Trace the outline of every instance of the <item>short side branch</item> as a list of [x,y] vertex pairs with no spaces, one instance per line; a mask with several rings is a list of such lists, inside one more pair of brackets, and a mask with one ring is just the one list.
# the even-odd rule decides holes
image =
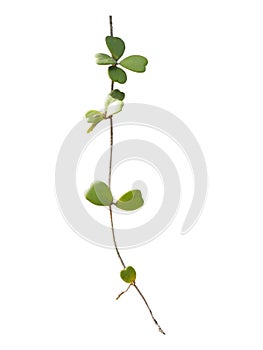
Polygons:
[[129,284],[128,288],[124,291],[119,294],[116,298],[117,301],[122,295],[128,291],[132,284]]

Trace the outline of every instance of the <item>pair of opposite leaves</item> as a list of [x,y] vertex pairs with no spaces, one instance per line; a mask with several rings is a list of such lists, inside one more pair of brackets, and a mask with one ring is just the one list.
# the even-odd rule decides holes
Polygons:
[[113,204],[120,209],[127,211],[135,210],[141,207],[144,203],[141,192],[140,190],[132,190],[127,192],[123,195],[114,203],[113,200],[113,196],[110,189],[108,185],[101,181],[96,181],[90,186],[89,190],[87,190],[85,194],[85,198],[93,204],[100,206],[109,206]]
[[127,76],[125,71],[121,68],[117,67],[117,65],[121,65],[122,67],[132,71],[140,73],[145,72],[148,61],[144,56],[138,55],[132,55],[125,58],[119,62],[118,61],[122,56],[125,50],[125,45],[124,41],[120,38],[111,36],[107,36],[105,40],[106,40],[106,44],[112,56],[102,53],[95,54],[97,59],[96,63],[100,65],[111,65],[108,69],[108,73],[111,80],[118,83],[123,84],[127,81]]

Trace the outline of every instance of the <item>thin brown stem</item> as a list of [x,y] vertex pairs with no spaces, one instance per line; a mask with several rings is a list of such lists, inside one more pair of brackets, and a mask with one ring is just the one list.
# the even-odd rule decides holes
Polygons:
[[113,123],[112,116],[109,117],[110,121],[110,153],[109,166],[109,170],[108,183],[110,189],[111,187],[111,182],[112,170],[112,166],[113,150]]
[[[109,171],[108,182],[110,189],[111,187],[111,180],[112,168],[112,164],[113,146],[113,123],[112,116],[113,115],[109,116],[110,122],[110,154],[109,167]],[[110,35],[113,36],[113,28],[112,17],[110,14],[109,18],[110,30]],[[114,81],[111,81],[111,91],[115,90],[114,89]]]
[[124,269],[126,268],[125,264],[119,252],[117,245],[115,236],[113,220],[112,209],[111,205],[109,206],[110,216],[111,224],[112,234],[114,245],[116,252],[119,258]]
[[110,14],[109,18],[110,30],[110,36],[113,36],[113,26],[112,17]]
[[[113,123],[112,116],[109,116],[110,122],[110,151],[109,168],[108,183],[110,190],[111,188],[112,166],[113,150]],[[125,268],[126,268],[125,264],[122,258],[118,249],[115,235],[112,210],[112,205],[110,205],[109,208],[111,225],[112,235],[113,240],[115,249],[119,259],[124,269]],[[112,16],[109,16],[110,30],[110,35],[113,36],[113,31]],[[112,80],[111,85],[111,91],[113,91],[114,87],[114,83]]]
[[148,303],[144,296],[138,287],[135,283],[136,282],[133,282],[133,286],[135,287],[137,291],[140,295],[147,307],[154,322],[157,326],[160,332],[165,335],[165,333],[162,329],[153,315],[151,308],[150,308]]

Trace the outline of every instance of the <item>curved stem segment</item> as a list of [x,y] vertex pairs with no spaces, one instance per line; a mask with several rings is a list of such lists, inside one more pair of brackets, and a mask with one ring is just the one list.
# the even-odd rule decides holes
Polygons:
[[[110,149],[109,170],[108,183],[110,190],[111,188],[112,166],[113,150],[113,121],[112,116],[113,115],[109,116],[110,122]],[[154,317],[151,309],[149,305],[144,296],[136,284],[133,281],[124,292],[120,293],[118,297],[116,298],[118,301],[119,297],[129,290],[130,286],[133,285],[143,300],[149,311],[152,318],[154,322],[157,326],[159,330],[162,334],[166,334],[165,333],[160,326]],[[113,240],[115,249],[119,259],[124,269],[126,268],[126,266],[121,256],[117,245],[114,228],[113,218],[112,207],[112,203],[109,207],[111,226]],[[112,16],[109,16],[110,28],[110,35],[113,36],[113,31]],[[111,85],[111,91],[115,90],[114,89],[114,83],[112,80]]]
[[111,205],[109,206],[110,216],[111,224],[112,234],[114,245],[116,252],[119,258],[124,269],[126,268],[125,264],[122,258],[118,249],[115,236],[113,220],[112,210],[112,206]]

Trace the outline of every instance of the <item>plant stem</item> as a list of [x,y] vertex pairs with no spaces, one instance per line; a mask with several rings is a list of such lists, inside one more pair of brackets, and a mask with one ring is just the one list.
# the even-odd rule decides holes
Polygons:
[[113,218],[112,211],[112,207],[111,205],[109,206],[110,216],[111,224],[112,234],[114,245],[116,252],[119,258],[124,269],[126,268],[125,264],[119,252],[116,241],[114,229]]
[[[110,30],[110,36],[113,36],[113,26],[112,17],[110,14],[109,18]],[[112,80],[111,85],[111,91],[113,91],[114,87],[114,83]]]
[[[120,297],[122,295],[129,290],[130,286],[133,285],[143,300],[149,311],[152,318],[154,322],[157,326],[159,330],[162,334],[166,334],[165,333],[160,326],[154,317],[151,309],[149,305],[144,296],[136,284],[133,281],[128,287],[125,291],[121,292],[116,299],[118,300]],[[110,152],[109,169],[109,173],[108,180],[109,188],[111,189],[112,166],[113,146],[113,121],[112,116],[113,115],[109,116],[110,122]],[[112,209],[112,203],[109,207],[111,226],[113,240],[115,249],[119,259],[124,269],[126,268],[126,266],[121,256],[117,245],[114,228]],[[112,16],[109,16],[110,31],[110,35],[113,36],[113,29]],[[112,80],[111,85],[111,91],[115,90],[114,89],[114,83]]]
[[110,156],[109,165],[109,169],[108,184],[111,189],[111,182],[112,168],[112,164],[113,148],[113,123],[112,116],[109,116],[110,122]]
[[[110,153],[109,170],[109,176],[108,180],[109,188],[111,188],[111,180],[112,168],[112,164],[113,146],[113,123],[112,116],[113,115],[109,116],[110,122]],[[112,16],[109,16],[110,28],[110,35],[113,36],[113,31]],[[114,83],[115,82],[111,81],[111,91],[113,91],[114,87]],[[115,248],[117,249],[116,245]],[[111,206],[110,207],[111,209]]]
[[138,287],[135,283],[136,282],[133,282],[133,286],[135,287],[137,291],[140,295],[147,307],[154,322],[157,326],[160,332],[165,335],[165,333],[160,326],[157,321],[154,317],[151,309],[148,304],[148,303],[145,298],[144,296]]
[[110,14],[109,18],[110,26],[110,36],[113,36],[113,26],[112,17]]
[[[110,122],[110,152],[109,169],[108,184],[110,189],[111,189],[111,185],[112,167],[113,145],[113,123],[112,116],[113,115],[109,116]],[[112,210],[112,203],[109,207],[110,217],[112,234],[114,245],[116,252],[120,260],[123,267],[123,268],[127,268],[126,267],[122,258],[119,252],[117,245],[115,236],[113,219]],[[110,28],[110,35],[113,36],[113,29],[112,20],[112,16],[109,16]],[[111,85],[111,91],[113,91],[114,87],[114,83],[112,80]]]

